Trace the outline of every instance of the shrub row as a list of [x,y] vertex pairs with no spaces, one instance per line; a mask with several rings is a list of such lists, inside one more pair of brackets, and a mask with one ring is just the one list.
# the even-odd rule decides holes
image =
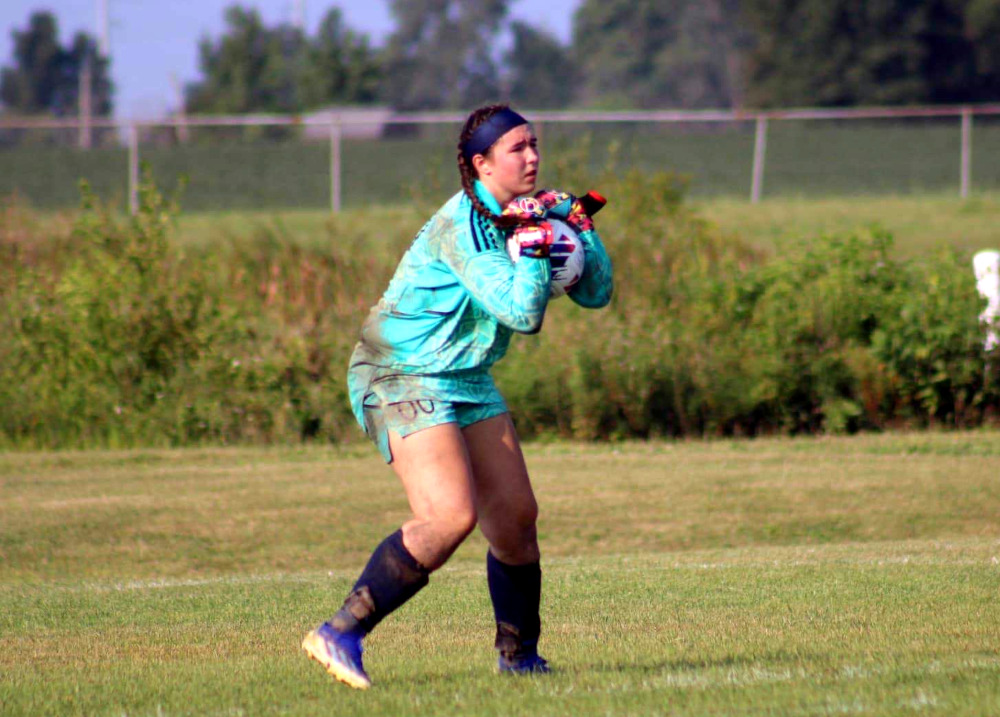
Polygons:
[[[495,373],[524,436],[555,435],[588,438],[838,432],[926,425],[971,426],[990,421],[999,397],[978,318],[982,306],[967,257],[945,249],[924,262],[893,259],[891,236],[876,229],[845,236],[819,236],[766,257],[699,218],[683,201],[683,186],[674,176],[625,173],[594,179],[615,201],[598,219],[616,266],[616,296],[610,308],[592,313],[563,299],[551,306],[545,329],[537,336],[517,337]],[[382,290],[415,226],[390,224],[388,239],[371,237],[378,210],[355,215],[359,229],[346,222],[331,224],[324,249],[310,249],[276,231],[261,231],[205,249],[181,249],[170,238],[178,207],[147,183],[137,216],[126,219],[88,196],[71,231],[39,238],[26,211],[9,204],[0,216],[0,292],[0,442],[19,447],[114,446],[319,440],[337,442],[359,439],[346,399],[344,370],[361,321]]]

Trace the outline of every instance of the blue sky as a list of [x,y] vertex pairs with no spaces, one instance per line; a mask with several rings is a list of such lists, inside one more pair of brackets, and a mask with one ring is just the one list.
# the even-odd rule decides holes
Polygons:
[[[198,78],[197,41],[204,36],[218,37],[224,29],[223,10],[235,0],[106,0],[109,8],[112,74],[116,87],[116,116],[123,118],[149,118],[159,116],[179,105],[179,87]],[[11,65],[13,60],[12,31],[25,29],[31,12],[47,9],[58,18],[61,41],[65,46],[76,31],[86,31],[98,36],[98,0],[0,0],[0,65]],[[333,2],[303,0],[307,27],[310,34],[330,7],[339,7],[351,28],[368,34],[376,45],[393,29],[388,0],[341,0]],[[511,15],[547,29],[564,42],[569,40],[572,15],[580,0],[513,0]],[[257,7],[267,25],[290,20],[294,17],[295,0],[239,0],[240,5]]]

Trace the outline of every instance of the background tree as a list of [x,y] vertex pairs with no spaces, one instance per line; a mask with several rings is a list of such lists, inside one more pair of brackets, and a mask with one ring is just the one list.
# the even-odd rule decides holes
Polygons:
[[964,19],[965,35],[973,46],[974,61],[977,75],[976,98],[981,101],[1000,101],[1000,24],[1000,0],[971,0],[965,8]]
[[565,108],[572,103],[579,83],[580,75],[571,57],[570,50],[562,46],[555,37],[521,21],[511,23],[512,46],[504,57],[504,65],[507,72],[507,96],[510,102],[524,108],[533,109]]
[[679,15],[679,34],[674,42],[660,49],[655,60],[658,93],[672,104],[685,108],[706,108],[739,107],[743,105],[745,95],[744,62],[745,55],[752,42],[752,37],[739,20],[740,0],[688,0]]
[[743,95],[740,56],[748,38],[738,23],[738,0],[584,0],[576,11],[573,26],[573,47],[577,63],[583,75],[581,98],[584,104],[594,106],[651,108],[668,107],[696,108],[733,106],[741,103]]
[[188,112],[215,113],[269,112],[284,113],[300,112],[330,104],[348,104],[372,102],[378,94],[379,68],[375,52],[369,48],[367,38],[352,31],[343,23],[339,9],[330,10],[322,21],[316,38],[311,40],[297,28],[284,24],[269,28],[264,25],[257,10],[232,5],[225,11],[226,31],[216,41],[205,37],[200,44],[200,64],[204,79],[187,87],[186,108]]
[[309,44],[303,91],[303,102],[309,108],[331,103],[342,104],[365,104],[377,101],[382,75],[377,52],[370,47],[367,36],[356,33],[347,27],[338,8],[331,8],[321,22],[316,37]]
[[0,70],[0,100],[7,111],[23,114],[52,114],[63,116],[77,113],[81,75],[89,59],[91,70],[91,111],[93,115],[109,116],[113,108],[113,86],[109,77],[109,64],[107,58],[100,57],[94,38],[84,33],[77,33],[68,47],[64,47],[59,43],[57,19],[50,13],[44,11],[31,14],[26,31],[13,31],[15,67],[5,67]]
[[834,106],[985,101],[1000,99],[1000,49],[996,39],[1000,24],[1000,2],[996,0],[855,0],[744,0],[745,13],[755,32],[756,44],[749,57],[749,80],[752,103],[761,106],[820,105]]
[[493,57],[499,31],[508,11],[509,0],[391,0],[391,11],[397,26],[387,41],[385,52],[385,77],[382,97],[399,110],[466,108],[501,97],[498,70]]
[[299,30],[286,25],[271,29],[265,27],[257,10],[231,6],[225,10],[226,29],[222,37],[214,41],[206,37],[201,40],[199,50],[203,81],[187,86],[186,111],[208,113],[237,113],[257,111],[276,112],[290,112],[301,108],[297,80],[305,59],[305,40]]

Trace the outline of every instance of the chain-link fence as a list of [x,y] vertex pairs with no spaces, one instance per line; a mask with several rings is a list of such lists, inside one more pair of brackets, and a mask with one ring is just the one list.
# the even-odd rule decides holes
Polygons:
[[[0,119],[0,197],[14,196],[41,209],[73,206],[79,202],[81,179],[100,197],[133,207],[140,174],[146,170],[167,191],[185,178],[184,208],[193,211],[305,208],[333,209],[445,196],[456,188],[455,143],[463,117],[455,114],[380,115],[331,112],[320,119],[282,116],[194,117],[130,123]],[[755,201],[768,197],[867,194],[952,193],[958,196],[1000,190],[1000,104],[965,107],[783,111],[755,113],[715,112],[531,112],[541,138],[545,168],[569,161],[585,162],[591,171],[670,171],[685,176],[693,196],[743,196]]]

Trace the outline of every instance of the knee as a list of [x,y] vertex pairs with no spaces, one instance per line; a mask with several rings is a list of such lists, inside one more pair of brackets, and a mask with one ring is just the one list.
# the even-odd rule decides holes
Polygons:
[[473,508],[468,510],[460,507],[430,515],[417,515],[403,526],[404,544],[417,561],[428,570],[433,571],[443,565],[454,551],[474,529],[477,523],[476,513]]
[[455,509],[440,517],[435,520],[437,524],[437,532],[451,548],[457,547],[474,529],[477,523],[477,515],[474,507],[469,506]]
[[459,541],[463,540],[473,531],[477,524],[477,515],[474,508],[470,508],[466,511],[464,511],[453,519],[453,529],[454,533],[459,539]]
[[497,558],[509,564],[520,564],[537,561],[539,557],[536,525],[538,514],[537,506],[533,501],[511,511],[502,522],[496,524],[489,537],[492,549]]
[[497,526],[507,542],[515,544],[532,543],[536,540],[536,526],[538,518],[538,505],[532,495],[530,499],[516,502],[506,508],[500,520],[496,521]]
[[533,539],[536,533],[536,526],[538,518],[538,506],[536,501],[533,499],[518,506],[511,516],[510,520],[513,531],[523,536]]

